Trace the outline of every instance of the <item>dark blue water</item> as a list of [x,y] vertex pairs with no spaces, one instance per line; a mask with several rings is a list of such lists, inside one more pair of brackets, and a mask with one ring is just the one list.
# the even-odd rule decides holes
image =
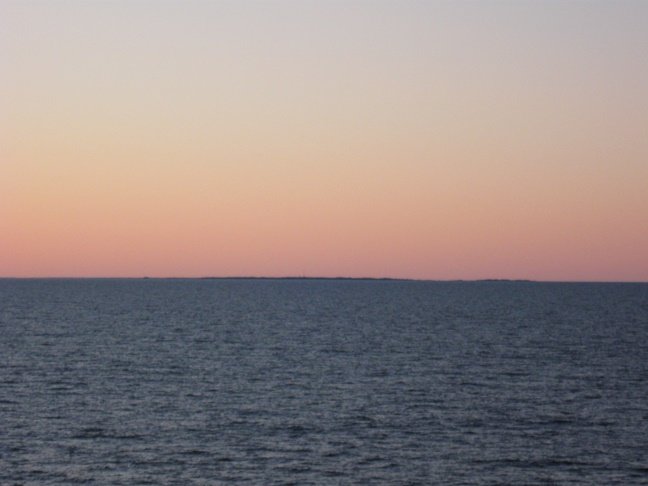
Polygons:
[[318,484],[648,484],[648,284],[445,283],[382,281],[181,280],[0,280],[0,484]]

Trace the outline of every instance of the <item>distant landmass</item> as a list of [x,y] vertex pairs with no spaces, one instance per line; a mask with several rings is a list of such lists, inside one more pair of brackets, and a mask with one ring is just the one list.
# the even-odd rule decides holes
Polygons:
[[428,279],[403,278],[389,277],[340,277],[310,276],[285,276],[281,277],[261,276],[227,276],[223,277],[213,276],[204,276],[197,279],[210,280],[298,280],[333,280],[337,281],[346,280],[377,281],[423,281],[456,282],[534,282],[533,280],[525,279],[472,279],[474,280],[466,279],[440,280]]

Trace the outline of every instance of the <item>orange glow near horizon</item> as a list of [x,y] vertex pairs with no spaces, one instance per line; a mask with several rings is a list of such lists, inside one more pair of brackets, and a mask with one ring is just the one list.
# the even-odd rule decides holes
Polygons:
[[239,3],[90,4],[70,1],[52,4],[0,2],[0,106],[0,277],[103,276],[109,277],[298,276],[395,277],[429,279],[525,278],[543,280],[648,281],[648,62],[640,46],[648,45],[648,36],[640,20],[648,14],[647,4],[629,2],[547,5],[484,2],[459,8],[454,2],[325,4],[306,6],[297,2]]

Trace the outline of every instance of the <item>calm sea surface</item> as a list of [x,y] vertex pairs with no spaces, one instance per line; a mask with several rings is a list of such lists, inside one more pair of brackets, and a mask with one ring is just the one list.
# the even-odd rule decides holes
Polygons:
[[0,484],[304,484],[441,484],[445,485],[538,484],[628,485],[648,483],[648,284],[561,284],[496,282],[450,283],[388,281],[256,280],[0,280]]

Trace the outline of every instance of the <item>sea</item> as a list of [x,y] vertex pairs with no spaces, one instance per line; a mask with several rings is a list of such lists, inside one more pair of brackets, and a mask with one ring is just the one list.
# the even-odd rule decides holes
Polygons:
[[5,485],[210,485],[214,484],[303,485],[625,485],[648,484],[648,284],[596,283],[550,283],[507,281],[454,282],[322,279],[0,279],[0,484]]

